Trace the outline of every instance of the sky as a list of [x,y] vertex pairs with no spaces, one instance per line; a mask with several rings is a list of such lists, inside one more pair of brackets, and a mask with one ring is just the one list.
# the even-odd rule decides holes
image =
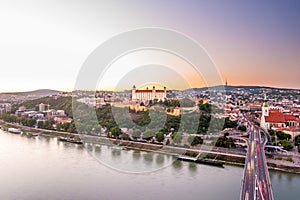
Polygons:
[[[157,0],[148,1],[144,0],[97,1],[86,0],[79,1],[64,0],[41,1],[37,0],[21,1],[9,1],[1,0],[0,5],[0,68],[1,72],[0,87],[0,92],[15,91],[25,91],[41,89],[73,90],[83,65],[94,50],[106,41],[119,34],[133,30],[148,27],[157,27],[178,32],[191,38],[203,47],[214,64],[224,84],[227,79],[228,85],[255,85],[292,88],[299,88],[300,62],[300,2],[296,0],[254,1],[223,0],[201,1],[167,0],[163,1]],[[201,73],[195,73],[191,64],[165,52],[152,52],[147,50],[127,54],[114,61],[104,75],[98,78],[97,87],[105,89],[127,88],[136,85],[141,86],[155,82],[159,85],[166,85],[170,88],[200,87],[213,77],[203,77]]]

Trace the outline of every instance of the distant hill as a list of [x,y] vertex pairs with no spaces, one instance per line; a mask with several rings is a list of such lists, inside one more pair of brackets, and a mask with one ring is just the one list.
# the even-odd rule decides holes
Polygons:
[[223,89],[230,90],[240,89],[249,90],[256,90],[263,89],[280,90],[296,90],[298,89],[288,88],[280,88],[264,86],[231,86],[220,85],[216,86],[207,87],[197,88],[192,88],[184,90],[185,91],[196,91],[211,90],[215,90],[213,89],[219,90]]
[[274,90],[272,89],[279,90],[296,90],[298,89],[290,88],[279,88],[275,87],[261,86],[232,86],[228,85],[230,86],[226,86],[226,88],[231,89],[239,89],[237,88],[244,89],[255,89],[253,90],[258,89],[270,89]]
[[61,92],[61,91],[54,90],[48,89],[40,89],[38,90],[22,92],[11,92],[1,93],[3,94],[10,95],[27,96],[46,96],[55,95]]

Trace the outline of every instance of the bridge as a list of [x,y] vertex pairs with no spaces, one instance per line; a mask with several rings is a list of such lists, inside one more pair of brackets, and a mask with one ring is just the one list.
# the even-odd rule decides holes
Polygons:
[[248,125],[249,138],[247,142],[247,153],[246,157],[243,177],[241,190],[241,194],[240,199],[243,200],[273,200],[273,195],[266,161],[264,148],[268,141],[268,137],[266,134],[262,134],[260,128],[256,126],[248,120],[249,124]]

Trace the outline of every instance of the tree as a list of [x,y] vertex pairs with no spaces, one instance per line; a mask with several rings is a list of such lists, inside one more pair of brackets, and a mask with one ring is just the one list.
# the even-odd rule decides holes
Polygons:
[[121,139],[125,140],[129,140],[129,135],[125,133],[122,133],[120,136]]
[[180,100],[180,107],[194,107],[195,106],[195,102],[193,100],[186,98],[184,98]]
[[273,135],[272,134],[271,138],[273,145],[275,145],[276,147],[275,140],[275,136]]
[[187,140],[188,142],[191,146],[195,146],[201,144],[203,144],[203,139],[197,136],[193,137],[195,136],[189,136]]
[[44,128],[44,122],[42,121],[38,121],[37,126],[39,128]]
[[13,115],[7,114],[2,114],[1,117],[1,119],[7,122],[13,123],[11,122],[17,122],[17,117]]
[[169,106],[172,107],[180,106],[179,101],[180,100],[174,99],[173,99],[169,101]]
[[164,133],[163,132],[160,132],[156,133],[156,138],[157,142],[163,142],[164,138]]
[[67,132],[70,126],[70,123],[63,123],[62,125],[61,123],[61,128],[65,131]]
[[53,129],[53,127],[51,121],[47,120],[44,122],[44,128],[47,129]]
[[293,146],[289,141],[285,140],[280,140],[280,144],[282,145],[285,150],[289,151],[293,149]]
[[132,137],[136,139],[141,137],[141,130],[139,129],[134,129],[132,133]]
[[56,125],[56,130],[59,131],[61,130],[61,125],[62,124],[58,123]]
[[225,121],[223,129],[228,128],[233,128],[237,127],[237,121],[231,121],[228,116],[226,119],[225,117]]
[[31,118],[27,118],[27,122],[26,120],[27,126],[33,127],[36,123],[36,120]]
[[271,135],[269,136],[274,136],[275,135],[275,131],[273,129],[269,129],[271,130],[268,130],[268,133]]
[[70,124],[68,130],[67,128],[67,132],[74,133],[76,133],[76,127],[74,122],[73,120]]
[[153,137],[155,136],[155,135],[154,131],[150,129],[146,129],[143,133],[142,136],[144,139],[149,140]]
[[278,139],[281,140],[290,140],[291,139],[291,135],[285,133],[281,131],[277,131],[275,132]]
[[219,137],[217,141],[215,146],[219,147],[230,148],[234,148],[237,146],[234,144],[234,140],[232,138],[228,138],[226,137],[227,135],[225,132],[224,136]]
[[117,136],[118,138],[121,133],[121,129],[119,127],[115,126],[116,127],[112,127],[110,130],[111,133],[113,137],[117,138]]
[[243,132],[246,132],[247,130],[248,129],[244,126],[239,126],[238,129],[239,130]]
[[180,144],[182,140],[182,138],[183,138],[181,133],[177,132],[174,132],[172,135],[173,143],[178,144]]
[[295,143],[296,145],[300,145],[300,136],[296,136],[298,137],[295,137]]
[[199,109],[202,113],[209,114],[211,113],[212,108],[211,104],[205,103],[207,104],[199,103],[198,104]]
[[31,118],[16,118],[16,122],[22,125],[32,127],[36,124],[36,120]]

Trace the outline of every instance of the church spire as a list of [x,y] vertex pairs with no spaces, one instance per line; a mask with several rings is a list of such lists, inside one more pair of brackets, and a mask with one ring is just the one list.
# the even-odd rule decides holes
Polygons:
[[264,97],[263,107],[268,107],[267,98],[266,94],[265,92]]

